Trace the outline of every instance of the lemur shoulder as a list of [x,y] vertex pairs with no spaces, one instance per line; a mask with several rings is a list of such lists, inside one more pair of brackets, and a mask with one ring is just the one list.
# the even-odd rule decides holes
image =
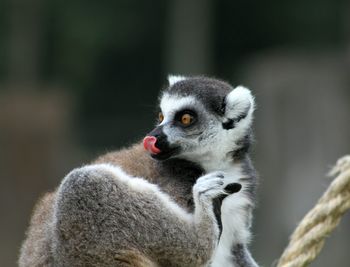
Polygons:
[[249,90],[243,87],[232,88],[227,82],[205,77],[173,77],[169,77],[169,84],[160,96],[159,117],[156,127],[140,142],[128,148],[101,156],[90,164],[74,170],[65,177],[55,192],[46,194],[36,206],[26,238],[22,246],[19,261],[19,266],[184,266],[235,266],[246,267],[257,266],[247,248],[250,238],[251,215],[254,204],[257,181],[255,171],[249,159],[249,148],[251,143],[254,100]]

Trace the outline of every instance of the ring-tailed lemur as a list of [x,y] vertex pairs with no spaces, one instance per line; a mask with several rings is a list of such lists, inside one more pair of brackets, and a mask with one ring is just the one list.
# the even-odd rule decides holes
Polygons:
[[169,77],[169,85],[162,93],[160,100],[160,111],[157,126],[147,135],[143,141],[129,148],[102,156],[91,164],[74,170],[65,177],[56,191],[45,196],[36,207],[26,239],[22,245],[19,266],[202,266],[224,267],[234,266],[247,267],[257,266],[247,248],[250,234],[251,214],[254,203],[256,184],[256,175],[247,153],[251,143],[251,129],[254,107],[254,100],[249,90],[243,87],[233,88],[225,82],[205,77]]

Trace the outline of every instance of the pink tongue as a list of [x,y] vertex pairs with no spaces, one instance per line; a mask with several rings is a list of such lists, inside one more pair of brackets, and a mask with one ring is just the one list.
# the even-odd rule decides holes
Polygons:
[[144,148],[148,151],[153,154],[157,154],[161,152],[161,150],[156,147],[155,144],[157,140],[157,138],[153,136],[146,136],[143,141]]

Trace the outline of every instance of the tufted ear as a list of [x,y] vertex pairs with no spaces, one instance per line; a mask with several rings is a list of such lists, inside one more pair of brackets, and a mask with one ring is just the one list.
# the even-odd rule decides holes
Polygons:
[[176,83],[184,80],[188,78],[187,77],[179,75],[168,75],[168,78],[169,86],[173,86]]
[[234,128],[237,123],[249,116],[251,121],[251,116],[255,108],[255,102],[250,90],[242,86],[238,86],[229,93],[225,98],[224,121],[222,126],[226,129],[230,129]]

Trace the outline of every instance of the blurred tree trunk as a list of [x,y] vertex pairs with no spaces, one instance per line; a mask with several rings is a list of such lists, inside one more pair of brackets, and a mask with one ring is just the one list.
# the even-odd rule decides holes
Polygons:
[[[42,36],[43,27],[42,26],[42,0],[11,0],[10,29],[10,46],[9,69],[9,77],[11,82],[37,83],[39,79],[39,66],[41,57],[40,56],[41,52],[40,43]],[[21,89],[25,89],[22,86]]]
[[24,232],[27,227],[34,204],[43,193],[56,187],[64,175],[71,169],[77,155],[76,149],[72,144],[71,118],[72,108],[72,100],[65,90],[60,90],[50,85],[42,85],[40,69],[42,35],[43,29],[42,10],[44,2],[40,0],[12,0],[11,13],[9,17],[10,33],[10,50],[8,70],[9,78],[1,87],[0,96],[0,187],[0,213],[5,214],[0,221],[0,252],[1,266],[15,266],[21,242],[24,238]]
[[204,74],[212,72],[212,52],[213,38],[212,34],[213,30],[213,19],[214,13],[212,0],[171,0],[168,9],[169,15],[168,27],[164,27],[168,30],[165,35],[166,39],[166,69],[168,73],[177,74]]

